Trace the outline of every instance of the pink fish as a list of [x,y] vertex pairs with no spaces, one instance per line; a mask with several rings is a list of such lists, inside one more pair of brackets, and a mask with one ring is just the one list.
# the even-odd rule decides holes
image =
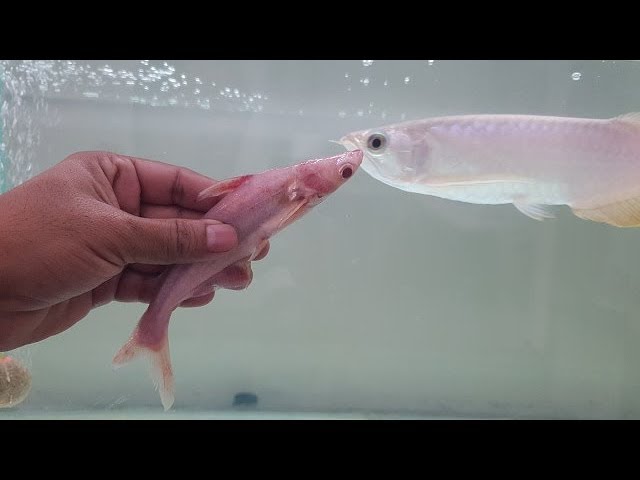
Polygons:
[[538,220],[554,216],[547,207],[551,205],[568,205],[578,217],[622,227],[640,226],[640,113],[632,113],[609,119],[596,119],[516,115],[472,115],[429,118],[355,132],[344,136],[339,142],[348,149],[362,149],[366,155],[361,167],[373,177],[398,189],[459,201],[482,204],[512,204],[525,215]]
[[246,287],[251,280],[250,262],[262,249],[271,237],[300,218],[346,182],[356,172],[364,155],[358,150],[333,157],[313,160],[285,168],[271,170],[258,174],[232,178],[218,183],[200,193],[199,200],[217,196],[223,197],[205,216],[234,226],[237,232],[239,244],[234,250],[219,255],[207,262],[173,266],[166,272],[160,288],[139,322],[130,338],[114,357],[113,366],[120,366],[143,354],[150,357],[152,377],[158,389],[164,409],[168,410],[174,403],[174,387],[168,340],[168,327],[172,312],[185,300],[210,292],[212,287],[239,289]]

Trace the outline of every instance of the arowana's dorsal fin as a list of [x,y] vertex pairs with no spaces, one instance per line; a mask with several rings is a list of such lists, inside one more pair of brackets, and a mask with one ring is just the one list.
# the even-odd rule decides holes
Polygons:
[[592,221],[605,223],[619,227],[640,227],[640,196],[592,208],[586,209],[572,208],[573,213],[578,217]]

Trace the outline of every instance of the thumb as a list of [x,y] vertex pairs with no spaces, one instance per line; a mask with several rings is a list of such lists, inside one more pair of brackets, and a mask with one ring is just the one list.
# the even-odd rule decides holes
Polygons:
[[161,264],[159,265],[187,263],[206,260],[212,253],[228,251],[237,246],[237,234],[233,227],[214,220],[172,219],[153,219],[130,216],[123,234],[118,236],[119,242],[118,249],[124,261],[130,263]]

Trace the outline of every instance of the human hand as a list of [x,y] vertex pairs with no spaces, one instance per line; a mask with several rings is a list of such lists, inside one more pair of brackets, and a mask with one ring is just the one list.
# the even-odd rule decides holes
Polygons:
[[[202,217],[220,198],[196,201],[198,193],[216,182],[190,170],[162,163],[105,152],[80,152],[70,156],[55,166],[12,190],[0,196],[0,352],[38,341],[68,329],[96,307],[114,301],[149,303],[160,284],[160,275],[169,265],[209,260],[219,252],[228,251],[238,245],[234,228]],[[183,307],[203,306],[214,298],[213,290],[181,303]],[[251,280],[251,270],[245,272],[250,278],[237,282],[246,286]],[[255,260],[263,259],[268,252],[268,244]]]

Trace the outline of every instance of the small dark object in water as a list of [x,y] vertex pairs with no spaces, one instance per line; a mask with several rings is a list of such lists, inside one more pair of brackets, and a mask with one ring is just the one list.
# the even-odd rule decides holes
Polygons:
[[253,393],[241,392],[234,395],[233,406],[255,406],[258,402],[258,396]]

